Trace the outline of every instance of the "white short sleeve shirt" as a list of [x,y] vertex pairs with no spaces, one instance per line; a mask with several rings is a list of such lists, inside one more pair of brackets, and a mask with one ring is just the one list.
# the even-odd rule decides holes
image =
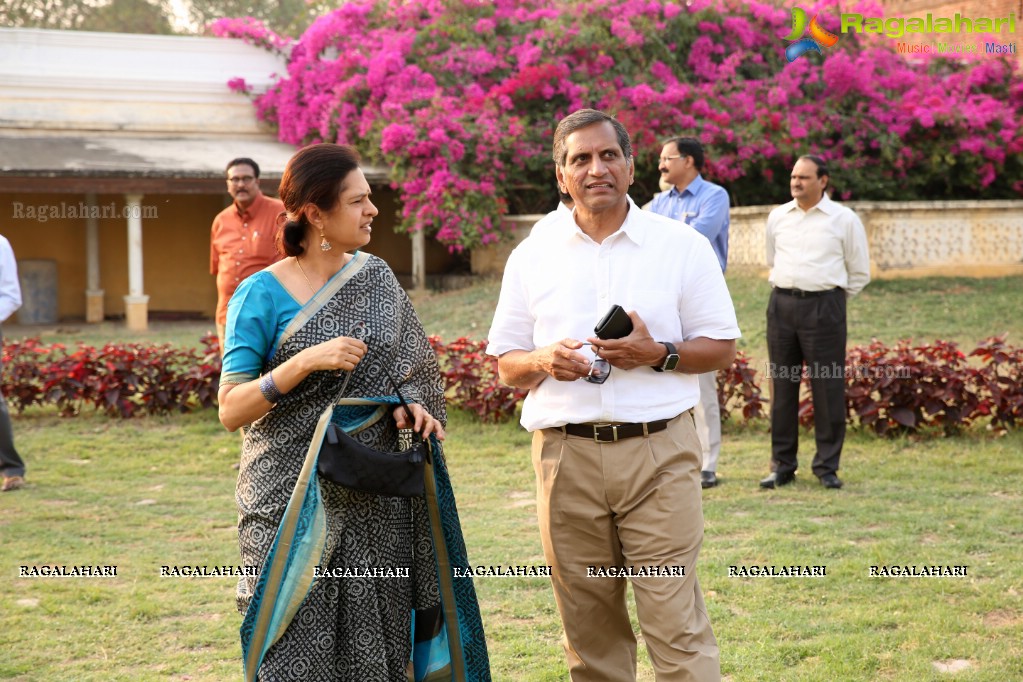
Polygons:
[[[506,265],[499,302],[489,335],[488,354],[498,356],[515,349],[530,351],[567,338],[583,341],[593,335],[593,327],[614,303],[638,312],[655,339],[673,342],[698,338],[735,339],[740,336],[733,305],[716,257],[707,239],[681,222],[640,210],[630,199],[628,216],[619,231],[597,244],[579,229],[570,213],[534,232],[512,252]],[[651,367],[628,370],[613,368],[609,378],[602,386],[582,381],[564,382],[548,377],[532,390],[524,402],[521,424],[529,431],[566,424],[604,421],[643,422],[671,418],[693,407],[700,399],[697,375],[655,372]],[[588,346],[579,352],[590,354]]]

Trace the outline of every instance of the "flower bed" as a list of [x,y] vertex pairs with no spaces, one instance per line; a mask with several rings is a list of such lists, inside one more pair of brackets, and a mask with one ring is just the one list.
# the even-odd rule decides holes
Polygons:
[[[889,347],[878,341],[849,349],[846,367],[848,421],[881,435],[909,432],[938,432],[950,436],[963,427],[985,419],[993,428],[1006,429],[1023,422],[1023,349],[1007,346],[1004,337],[991,337],[966,354],[949,340],[915,345],[906,340]],[[201,340],[203,350],[135,344],[109,344],[99,349],[84,345],[71,352],[62,344],[42,345],[37,338],[5,344],[0,389],[18,412],[32,405],[53,405],[64,416],[74,416],[89,406],[112,417],[164,414],[215,407],[221,366],[216,336],[208,335]],[[462,337],[447,343],[432,335],[429,341],[438,355],[449,407],[469,411],[486,423],[512,420],[527,392],[503,385],[499,382],[496,358],[485,354],[487,341]],[[717,376],[723,420],[749,421],[767,417],[767,401],[763,396],[760,378],[751,361],[740,351],[731,367]],[[800,420],[806,427],[813,424],[812,403],[807,396],[800,404]]]

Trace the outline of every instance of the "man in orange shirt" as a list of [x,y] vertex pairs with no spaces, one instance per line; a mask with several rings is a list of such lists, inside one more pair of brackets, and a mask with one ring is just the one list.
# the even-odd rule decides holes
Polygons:
[[284,210],[281,200],[263,195],[259,186],[259,165],[250,158],[238,158],[229,162],[226,169],[228,191],[234,200],[232,204],[217,215],[211,227],[211,252],[210,271],[216,278],[218,297],[215,320],[222,354],[223,352],[227,305],[238,284],[247,277],[281,259],[282,255],[276,250],[277,218]]

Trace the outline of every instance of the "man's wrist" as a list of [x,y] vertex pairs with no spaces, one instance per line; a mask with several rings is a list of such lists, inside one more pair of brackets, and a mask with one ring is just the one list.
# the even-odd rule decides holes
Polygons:
[[653,369],[658,372],[670,371],[674,371],[679,363],[679,356],[675,346],[669,342],[661,341],[660,344],[664,347],[665,352],[661,359],[659,364],[653,366]]

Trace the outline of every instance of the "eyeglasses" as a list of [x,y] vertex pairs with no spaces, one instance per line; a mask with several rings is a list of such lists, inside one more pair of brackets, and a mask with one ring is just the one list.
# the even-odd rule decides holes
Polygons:
[[591,364],[589,374],[583,380],[595,384],[603,384],[609,376],[611,371],[610,363],[605,359],[597,356]]
[[683,158],[683,155],[677,155],[673,156],[663,156],[659,157],[659,162],[663,164],[675,159]]
[[596,346],[593,347],[595,355],[593,360],[590,364],[590,370],[587,376],[583,377],[585,381],[595,384],[601,384],[605,383],[609,376],[611,371],[611,366],[608,360],[596,354]]
[[230,184],[248,184],[252,182],[255,178],[252,176],[243,176],[241,177],[234,177],[228,178],[227,182]]

